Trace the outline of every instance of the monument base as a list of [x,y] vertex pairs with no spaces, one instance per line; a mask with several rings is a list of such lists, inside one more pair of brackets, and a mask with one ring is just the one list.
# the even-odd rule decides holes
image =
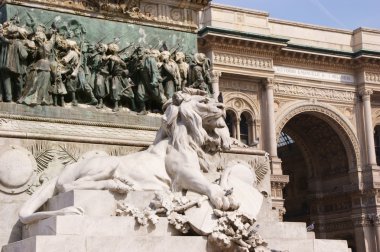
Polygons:
[[[119,252],[132,251],[136,252],[155,251],[182,251],[197,252],[204,251],[211,252],[222,251],[207,240],[207,236],[200,236],[193,234],[183,235],[170,225],[167,218],[160,217],[158,223],[154,225],[141,226],[131,216],[115,216],[117,202],[124,202],[142,209],[147,206],[154,196],[154,192],[130,192],[126,197],[106,191],[76,190],[57,195],[49,200],[45,206],[46,210],[56,210],[61,207],[76,206],[85,209],[85,216],[72,215],[51,217],[28,225],[24,225],[22,232],[22,240],[4,246],[1,252],[67,252],[71,251],[80,252],[93,252],[106,251]],[[307,232],[305,223],[268,221],[258,220],[258,232],[268,243],[268,247],[273,251],[310,252],[350,252],[346,241],[315,239],[314,232]],[[224,251],[233,252],[234,247]]]

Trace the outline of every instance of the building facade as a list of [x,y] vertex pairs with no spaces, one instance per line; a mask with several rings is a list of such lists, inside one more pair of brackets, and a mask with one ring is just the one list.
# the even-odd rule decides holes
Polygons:
[[227,119],[232,136],[246,144],[269,152],[272,160],[271,177],[273,207],[284,221],[302,221],[315,224],[316,238],[346,239],[353,251],[380,251],[380,226],[379,217],[380,205],[379,188],[380,176],[377,164],[380,104],[380,30],[360,28],[353,31],[336,29],[269,18],[269,13],[212,4],[202,11],[200,21],[201,25],[198,41],[199,49],[211,59],[214,89],[219,91],[227,107]]

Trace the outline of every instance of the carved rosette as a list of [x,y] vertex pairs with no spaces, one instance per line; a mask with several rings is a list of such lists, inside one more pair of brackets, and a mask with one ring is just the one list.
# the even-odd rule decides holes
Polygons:
[[36,178],[37,164],[31,152],[22,147],[13,145],[7,145],[3,146],[0,146],[0,191],[11,194],[16,194],[24,192],[32,186]]

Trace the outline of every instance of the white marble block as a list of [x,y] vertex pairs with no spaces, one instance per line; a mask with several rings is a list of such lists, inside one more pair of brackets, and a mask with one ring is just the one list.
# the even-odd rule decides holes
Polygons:
[[86,216],[112,216],[116,215],[117,203],[113,194],[107,190],[75,190],[64,193],[62,193],[49,199],[45,206],[45,210],[50,211],[58,210],[70,206],[83,207]]
[[39,236],[33,237],[13,243],[7,245],[2,248],[1,252],[86,252],[86,241],[83,237],[77,236],[69,236]]
[[155,225],[139,226],[133,217],[125,216],[94,217],[88,216],[78,216],[70,215],[68,216],[55,216],[23,227],[23,239],[29,238],[34,236],[43,235],[72,235],[95,236],[99,237],[102,236],[142,236],[146,235],[153,236],[165,236],[180,235],[168,222],[167,218],[159,218],[159,222]]

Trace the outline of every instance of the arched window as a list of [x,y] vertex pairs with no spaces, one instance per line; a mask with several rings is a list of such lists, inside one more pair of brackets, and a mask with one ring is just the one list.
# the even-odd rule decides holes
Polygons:
[[380,125],[376,125],[378,126],[375,126],[374,134],[375,150],[377,163],[379,166],[380,162]]
[[227,110],[226,113],[226,123],[228,127],[230,134],[230,136],[237,139],[237,125],[236,127],[237,120],[236,115],[233,111],[229,110]]
[[250,144],[249,131],[249,127],[248,122],[247,113],[242,113],[240,119],[240,141],[245,144],[249,145]]

